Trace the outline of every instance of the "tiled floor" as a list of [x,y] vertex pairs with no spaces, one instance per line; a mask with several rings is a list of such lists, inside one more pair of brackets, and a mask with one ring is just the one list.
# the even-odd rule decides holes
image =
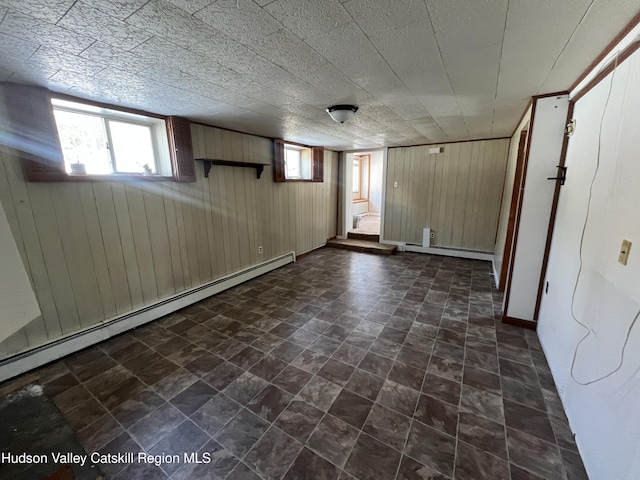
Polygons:
[[489,263],[415,254],[384,257],[324,248],[276,271],[45,368],[40,378],[88,451],[165,453],[210,452],[213,461],[208,464],[163,463],[101,466],[114,479],[348,479],[371,480],[400,479],[582,479],[586,476],[535,332],[504,326],[493,319],[498,312],[502,294],[492,289]]

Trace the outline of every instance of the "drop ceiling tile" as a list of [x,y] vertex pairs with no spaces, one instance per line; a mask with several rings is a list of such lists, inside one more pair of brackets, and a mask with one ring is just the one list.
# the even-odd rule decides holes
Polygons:
[[93,8],[83,3],[77,2],[58,23],[58,25],[111,45],[127,50],[129,50],[144,42],[153,36],[151,33],[144,31],[126,23],[95,8]]
[[50,0],[46,2],[39,0],[0,0],[0,6],[7,7],[24,14],[52,23],[56,23],[66,12],[73,4],[75,0]]
[[220,0],[197,12],[195,16],[216,29],[244,44],[249,44],[282,28],[281,24],[251,0]]
[[30,60],[41,64],[48,65],[52,68],[65,70],[79,74],[89,76],[93,75],[104,69],[106,65],[103,63],[98,63],[75,55],[44,47],[40,47],[32,56]]
[[27,59],[36,51],[40,44],[31,41],[14,37],[0,33],[0,44],[6,52],[10,52],[13,57]]
[[317,67],[321,68],[327,64],[326,60],[295,35],[287,30],[282,29],[259,40],[252,47],[254,51],[269,61],[284,68],[289,72],[297,76],[306,76],[308,71]]
[[36,83],[51,76],[57,72],[58,68],[49,64],[43,64],[39,62],[31,60],[25,61],[25,59],[11,55],[9,51],[0,51],[0,63],[3,67],[12,72],[20,75],[20,78]]
[[[498,97],[511,96],[522,90],[537,92],[554,65],[560,53],[571,37],[575,29],[592,3],[592,0],[573,0],[565,2],[554,2],[550,0],[542,0],[534,4],[515,2],[510,5],[505,34],[505,44],[501,64],[498,88]],[[540,24],[546,25],[544,36],[540,34]],[[595,34],[597,28],[589,34]],[[527,56],[521,53],[526,50]]]
[[198,57],[198,55],[186,49],[166,41],[159,37],[155,36],[137,46],[129,51],[134,54],[144,58],[148,62],[168,65],[187,70],[199,64],[201,60]]
[[303,39],[324,33],[344,24],[351,22],[351,18],[348,12],[344,8],[340,1],[336,0],[330,0],[321,2],[317,1],[295,0],[278,0],[264,7],[269,13],[283,24],[294,34]]
[[192,14],[213,3],[216,0],[167,0],[171,3],[185,11]]
[[[403,91],[409,93],[402,83],[360,29],[352,23],[337,28],[327,33],[307,39],[306,42],[320,54],[364,90],[385,102],[384,97],[396,95]],[[350,47],[345,49],[345,44]]]
[[[372,37],[371,41],[389,64],[395,73],[412,92],[422,100],[426,94],[432,101],[424,104],[428,109],[429,105],[450,102],[454,96],[445,68],[439,53],[435,35],[429,23],[418,22],[399,29],[384,31]],[[413,49],[407,49],[406,45],[414,45]]]
[[423,0],[378,0],[374,2],[363,0],[353,0],[344,3],[344,7],[348,10],[358,25],[367,35],[372,37],[377,35],[386,30],[394,30],[411,24],[417,22],[424,24],[429,24],[429,17]]
[[0,24],[0,32],[12,36],[25,40],[47,45],[48,47],[63,50],[73,54],[78,54],[94,42],[92,38],[66,29],[39,19],[11,10],[10,9]]
[[185,47],[192,45],[202,45],[206,48],[218,33],[210,26],[169,2],[162,0],[151,0],[126,19],[126,23],[155,34],[172,43]]
[[639,12],[640,7],[637,0],[597,0],[593,5],[578,28],[558,60],[554,67],[536,93],[561,91],[567,88],[567,83],[572,84],[601,52],[625,26],[629,23],[630,19]]
[[149,67],[154,64],[154,61],[135,54],[129,51],[123,50],[113,46],[100,42],[96,42],[80,54],[81,57],[94,62],[108,65],[117,68],[131,72],[137,72]]
[[150,0],[101,0],[97,1],[87,0],[80,0],[82,3],[98,9],[106,14],[118,19],[123,20],[131,15]]
[[438,42],[453,89],[457,96],[476,95],[490,98],[495,96],[507,7],[507,0],[502,0],[488,3],[471,0],[462,0],[445,4],[440,3],[435,0],[426,0]]

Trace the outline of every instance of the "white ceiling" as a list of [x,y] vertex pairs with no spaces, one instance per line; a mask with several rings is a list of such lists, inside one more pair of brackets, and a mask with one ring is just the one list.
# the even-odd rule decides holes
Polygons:
[[[0,80],[36,83],[56,91],[164,114],[174,114],[237,130],[337,149],[352,149],[510,136],[530,96],[567,89],[590,63],[640,9],[640,0],[180,0],[0,0]],[[335,103],[354,103],[361,108],[353,120],[342,125],[334,123],[323,109]]]

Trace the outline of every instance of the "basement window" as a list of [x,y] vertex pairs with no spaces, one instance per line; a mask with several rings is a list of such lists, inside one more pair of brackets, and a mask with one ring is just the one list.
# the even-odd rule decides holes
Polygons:
[[66,172],[71,175],[148,175],[171,176],[172,172],[168,146],[167,130],[165,120],[92,105],[53,98],[52,102],[55,121],[63,154]]
[[324,149],[321,147],[313,147],[297,144],[284,142],[283,140],[274,140],[274,178],[276,182],[323,182],[324,168],[323,170]]
[[288,180],[311,180],[312,176],[311,159],[311,149],[309,148],[297,146],[298,145],[285,144],[285,178]]

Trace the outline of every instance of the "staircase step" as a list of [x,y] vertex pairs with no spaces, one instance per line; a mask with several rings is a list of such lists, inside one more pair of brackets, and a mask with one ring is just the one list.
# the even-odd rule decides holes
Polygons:
[[381,244],[381,243],[363,240],[351,239],[334,239],[328,241],[326,245],[328,247],[345,249],[365,253],[388,255],[394,254],[397,249],[397,245]]
[[369,234],[361,233],[349,232],[348,235],[348,239],[361,240],[374,242],[378,243],[380,239],[380,236],[376,234]]

